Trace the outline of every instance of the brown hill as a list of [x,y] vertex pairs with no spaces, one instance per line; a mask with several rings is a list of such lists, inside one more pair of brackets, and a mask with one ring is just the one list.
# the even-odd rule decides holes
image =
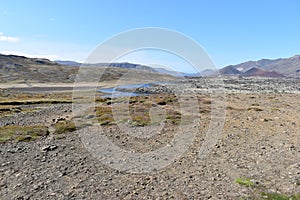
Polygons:
[[[0,55],[0,83],[70,83],[74,82],[74,81],[79,69],[79,66],[69,66],[60,64],[46,59],[30,58],[25,57],[21,56],[11,55]],[[131,79],[145,81],[149,82],[162,81],[168,81],[174,79],[173,76],[156,72],[150,67],[141,69],[129,68],[124,67],[120,68],[112,66],[106,68],[102,66],[96,66],[84,66],[85,69],[90,69],[85,72],[91,74],[102,74],[99,81],[104,81],[117,80],[123,77],[129,80]]]
[[0,83],[6,83],[11,82],[18,83],[37,82],[41,83],[52,82],[72,82],[78,69],[74,67],[66,67],[46,59],[29,58],[21,56],[9,55],[0,55]]
[[250,69],[243,73],[242,76],[253,76],[268,77],[284,77],[283,75],[278,73],[274,71],[268,71],[261,69],[259,69],[254,67]]

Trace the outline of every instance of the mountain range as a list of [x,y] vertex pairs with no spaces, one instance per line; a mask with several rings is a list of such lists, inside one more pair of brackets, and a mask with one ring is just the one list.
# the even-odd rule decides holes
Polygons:
[[106,63],[88,64],[84,64],[72,61],[54,61],[62,65],[75,66],[94,66],[103,67],[107,66],[121,68],[132,68],[139,69],[166,74],[174,76],[215,76],[218,74],[226,76],[247,76],[276,77],[281,77],[285,76],[290,77],[299,77],[300,71],[300,55],[296,55],[289,58],[281,58],[272,60],[270,59],[263,59],[256,61],[248,61],[240,64],[234,65],[230,65],[222,68],[218,70],[214,70],[208,69],[204,70],[199,73],[195,73],[189,74],[190,73],[179,72],[168,70],[164,68],[155,68],[143,65],[130,63]]
[[[57,62],[46,59],[32,58],[28,58],[23,56],[11,55],[4,55],[0,54],[0,83],[73,83],[78,72],[80,63],[69,61],[65,61]],[[100,63],[96,64],[90,64],[82,65],[93,74],[101,74],[101,81],[114,81],[124,77],[128,79],[144,80],[146,82],[155,82],[156,80],[167,81],[173,80],[175,77],[165,73],[160,73],[150,67],[137,64],[127,63]]]
[[138,76],[142,74],[147,75],[148,78],[153,77],[163,80],[169,80],[175,77],[181,76],[214,76],[219,74],[225,76],[242,76],[249,77],[253,76],[272,77],[300,77],[300,54],[289,58],[282,58],[273,60],[269,59],[263,59],[256,61],[250,61],[235,65],[230,65],[218,70],[218,71],[208,69],[196,74],[190,74],[168,70],[164,68],[155,68],[144,65],[124,62],[122,63],[107,63],[85,64],[72,61],[51,61],[47,59],[33,58],[28,58],[23,56],[9,55],[4,55],[0,54],[0,83],[22,83],[33,82],[42,83],[53,82],[70,83],[74,82],[75,78],[80,66],[93,68],[91,69],[105,72],[102,78],[103,81],[111,80],[115,80],[123,76],[129,72]]
[[116,63],[96,63],[92,64],[82,63],[72,61],[68,61],[56,60],[55,62],[62,65],[73,66],[85,66],[104,67],[111,67],[129,69],[137,69],[164,74],[167,74],[173,76],[183,76],[188,75],[188,74],[181,72],[174,71],[168,70],[164,68],[152,67],[144,65],[131,63],[126,62]]
[[235,65],[230,65],[221,69],[219,71],[221,75],[230,75],[253,76],[257,76],[276,77],[280,77],[284,76],[291,77],[299,77],[300,73],[300,55],[295,55],[295,56],[288,58],[281,58],[272,60],[270,59],[263,59],[256,61],[250,61]]

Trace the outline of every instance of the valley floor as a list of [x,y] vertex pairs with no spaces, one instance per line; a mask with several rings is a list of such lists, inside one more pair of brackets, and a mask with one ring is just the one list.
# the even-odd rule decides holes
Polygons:
[[[0,114],[0,199],[273,199],[279,196],[300,199],[300,127],[299,82],[293,80],[290,89],[286,84],[283,92],[280,87],[272,87],[272,80],[265,86],[270,89],[265,93],[262,85],[240,79],[225,82],[225,95],[212,100],[210,92],[203,92],[205,88],[200,80],[173,86],[183,93],[188,105],[195,96],[198,103],[197,117],[200,119],[195,127],[188,121],[183,124],[177,123],[180,116],[174,112],[166,112],[177,110],[180,100],[170,94],[170,89],[163,88],[149,89],[150,96],[134,97],[127,102],[136,120],[121,120],[117,123],[111,118],[112,112],[107,108],[124,104],[116,100],[96,98],[96,114],[87,114],[84,119],[91,120],[95,119],[102,124],[80,124],[80,117],[73,116],[71,94],[67,92],[63,93],[27,93],[23,91],[1,89]],[[193,133],[194,139],[185,151],[163,168],[147,172],[137,171],[131,172],[132,168],[120,167],[106,161],[104,152],[102,160],[89,148],[88,136],[96,133],[106,137],[114,144],[130,152],[146,153],[170,145],[175,131],[182,127],[181,135]],[[215,141],[205,157],[199,156],[199,151],[210,135],[207,135],[213,116],[213,105],[218,100],[222,101],[225,111],[219,122],[224,124]],[[145,105],[157,108],[151,111],[161,113],[162,119],[150,124],[148,118],[142,118],[136,113],[145,111]],[[145,137],[158,127],[163,127],[158,135]],[[140,162],[133,157],[130,163]],[[40,134],[33,134],[38,126]],[[77,120],[80,125],[76,127],[73,120]],[[134,134],[146,136],[136,138]],[[241,91],[241,87],[251,89]],[[126,127],[126,132],[122,131],[122,126]],[[47,98],[47,102],[40,101]],[[41,133],[46,128],[45,134]]]

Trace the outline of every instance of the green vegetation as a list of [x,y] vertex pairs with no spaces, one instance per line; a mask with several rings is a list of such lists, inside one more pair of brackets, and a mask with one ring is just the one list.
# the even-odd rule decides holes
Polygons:
[[[237,184],[242,185],[248,187],[255,187],[256,189],[254,194],[252,195],[256,196],[251,198],[252,199],[257,199],[257,197],[260,199],[258,200],[300,200],[300,194],[290,195],[274,193],[262,192],[261,191],[266,188],[262,185],[257,185],[254,181],[249,178],[239,178],[235,179],[235,181]],[[260,193],[260,195],[258,195],[257,194],[257,192]]]
[[12,106],[21,105],[42,104],[49,104],[68,103],[72,103],[72,100],[71,93],[58,93],[44,94],[20,92],[11,92],[4,90],[3,89],[0,93],[0,106]]
[[[152,105],[150,104],[152,103],[141,103],[143,104],[137,103],[133,103],[135,104],[131,104],[129,108],[130,116],[129,123],[133,126],[145,126],[150,124],[151,122],[150,116],[149,115],[149,111]],[[139,100],[136,101],[139,102]]]
[[54,133],[55,134],[62,134],[75,131],[76,130],[76,126],[74,122],[68,121],[61,121],[63,122],[59,122],[54,125],[55,130]]
[[98,118],[100,125],[111,125],[115,123],[114,120],[113,116],[110,114],[104,114],[102,115]]
[[149,116],[145,115],[135,115],[131,117],[133,118],[128,122],[133,126],[146,126],[150,124],[150,120]]
[[242,185],[246,186],[251,187],[255,186],[255,183],[249,178],[237,178],[235,181],[236,183]]
[[107,101],[107,98],[97,97],[95,99],[96,104],[97,103],[102,103]]
[[95,103],[102,103],[108,105],[112,104],[113,103],[113,99],[109,98],[96,97],[95,99]]
[[179,112],[171,111],[169,111],[167,116],[166,117],[168,123],[168,121],[173,124],[178,125],[180,124],[182,120],[181,115]]
[[102,125],[109,125],[114,124],[114,120],[112,112],[112,108],[109,106],[97,106],[96,109],[96,115],[101,126]]
[[[191,116],[184,116],[176,110],[180,110],[180,105],[178,99],[175,95],[171,94],[153,94],[145,96],[138,96],[127,98],[120,98],[116,99],[96,97],[95,101],[97,105],[95,109],[97,119],[100,125],[112,125],[116,123],[116,119],[120,123],[128,123],[132,126],[146,126],[159,124],[162,122],[174,125],[178,125],[182,123],[187,124],[194,120],[195,117]],[[202,107],[200,107],[200,113],[209,113],[211,109],[210,106],[211,100],[206,97],[202,96],[197,98]],[[158,110],[155,114],[151,113],[153,108]],[[118,117],[114,116],[115,111]]]
[[[158,95],[155,94],[147,96],[139,96],[131,97],[128,99],[124,98],[124,99],[97,98],[96,99],[96,103],[99,103],[95,110],[97,119],[101,125],[111,125],[116,123],[113,115],[112,108],[111,104],[113,104],[115,110],[118,114],[119,122],[124,123],[128,123],[132,126],[146,126],[159,123],[165,120],[165,122],[178,125],[181,121],[181,115],[179,112],[175,112],[174,108],[178,107],[177,98],[173,95]],[[152,107],[156,107],[163,110],[162,113],[159,113],[151,118],[149,113]],[[164,117],[164,110],[166,115]]]
[[24,141],[32,141],[41,137],[45,136],[49,134],[48,129],[46,126],[24,126],[26,127],[18,126],[3,126],[5,127],[0,127],[0,142],[15,141],[21,142]]
[[12,105],[0,105],[0,117],[10,115],[14,113],[21,112],[22,109],[19,107]]
[[7,116],[14,116],[14,114],[21,112],[23,113],[34,112],[38,110],[38,109],[30,107],[23,106],[23,105],[44,104],[55,104],[68,103],[72,103],[71,93],[58,93],[44,94],[16,92],[11,92],[8,90],[1,90],[0,88],[0,117]]
[[261,199],[264,200],[262,199],[267,200],[300,200],[300,194],[290,196],[288,195],[283,194],[271,193],[262,193],[261,195]]

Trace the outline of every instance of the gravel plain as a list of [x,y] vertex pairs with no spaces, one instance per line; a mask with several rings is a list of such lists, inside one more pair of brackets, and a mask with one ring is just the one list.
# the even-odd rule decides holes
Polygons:
[[[159,94],[172,93],[179,93],[193,96],[197,94],[212,97],[211,102],[215,101],[213,94],[222,91],[222,96],[215,96],[222,99],[226,107],[223,128],[208,155],[202,158],[198,151],[205,141],[212,117],[210,112],[199,112],[199,120],[197,128],[182,125],[182,132],[187,134],[192,132],[196,135],[188,149],[178,156],[173,162],[161,169],[138,173],[114,169],[105,160],[101,160],[91,152],[84,138],[86,134],[96,132],[107,137],[113,144],[127,151],[145,153],[168,145],[178,127],[174,125],[166,125],[156,138],[137,138],[124,134],[117,125],[101,126],[92,126],[82,127],[74,132],[58,135],[51,134],[38,140],[27,142],[10,142],[0,143],[0,199],[264,199],[262,193],[270,193],[291,195],[300,194],[300,120],[299,115],[300,79],[239,78],[228,77],[221,80],[197,78],[182,81],[178,84],[141,88],[134,91]],[[12,116],[2,116],[0,120],[0,127],[15,125],[26,126],[31,125],[44,124],[50,127],[58,119],[72,120],[72,104],[63,104],[23,105],[34,108],[36,112],[17,112]],[[147,134],[159,125],[140,127],[128,127],[128,131],[133,133],[138,132]],[[238,183],[238,179],[248,180],[249,185]],[[200,103],[199,106],[207,106]]]

